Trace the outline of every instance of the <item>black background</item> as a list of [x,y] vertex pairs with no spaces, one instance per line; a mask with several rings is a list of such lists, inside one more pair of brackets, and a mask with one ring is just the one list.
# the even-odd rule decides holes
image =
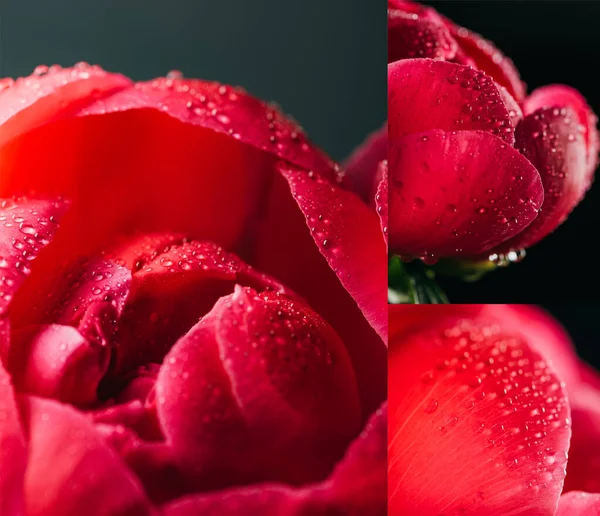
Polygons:
[[39,64],[70,66],[78,61],[87,61],[141,80],[163,75],[172,69],[180,69],[186,76],[203,78],[243,86],[252,93],[266,100],[277,102],[304,126],[311,138],[337,160],[341,160],[371,131],[381,126],[386,117],[386,10],[383,0],[305,0],[301,2],[284,0],[100,0],[0,0],[2,73],[13,77],[27,75]]
[[579,354],[582,358],[600,370],[600,323],[600,304],[562,304],[558,305],[552,304],[544,305],[545,309],[558,319],[567,330],[571,336]]
[[[537,87],[552,83],[565,83],[580,90],[596,113],[600,113],[600,83],[597,79],[600,62],[600,1],[509,1],[446,1],[431,1],[429,4],[458,23],[478,32],[494,42],[507,55],[513,59],[530,91]],[[493,272],[478,282],[471,284],[456,280],[441,279],[440,283],[452,302],[570,303],[578,301],[595,301],[600,287],[600,265],[598,261],[598,228],[600,221],[600,185],[595,184],[564,224],[544,240],[527,251],[527,256],[523,262]]]

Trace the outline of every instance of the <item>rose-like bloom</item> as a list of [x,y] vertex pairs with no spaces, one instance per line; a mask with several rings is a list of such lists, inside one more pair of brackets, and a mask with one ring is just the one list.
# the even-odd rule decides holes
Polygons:
[[600,375],[578,359],[568,335],[559,324],[539,308],[525,305],[505,305],[403,306],[390,306],[389,348],[389,368],[388,491],[390,516],[471,514],[491,516],[572,516],[595,515],[600,509]]
[[333,514],[377,515],[386,513],[386,249],[377,212],[344,186],[342,171],[307,140],[299,126],[238,88],[175,76],[139,83],[84,63],[70,69],[39,67],[30,78],[2,81],[0,93],[0,307],[0,513],[15,516],[125,515],[260,514],[268,515]]
[[595,116],[583,97],[574,89],[561,85],[544,86],[528,95],[515,67],[491,42],[445,18],[432,9],[408,1],[388,0],[388,25],[389,47],[388,86],[390,208],[390,248],[395,254],[432,260],[452,256],[476,259],[482,256],[509,254],[534,245],[562,223],[590,187],[598,160],[599,140]]

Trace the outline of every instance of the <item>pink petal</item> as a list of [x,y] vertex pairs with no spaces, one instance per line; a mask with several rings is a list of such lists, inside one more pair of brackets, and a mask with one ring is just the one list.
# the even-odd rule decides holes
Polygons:
[[542,203],[544,193],[538,171],[516,150],[489,133],[478,131],[463,131],[448,133],[437,130],[425,133],[406,136],[395,141],[390,148],[390,199],[389,203],[390,223],[390,249],[399,254],[409,256],[473,256],[484,252],[519,233],[535,219]]
[[570,393],[572,420],[572,434],[564,491],[581,490],[600,494],[600,391],[583,386]]
[[0,489],[0,514],[14,516],[20,516],[24,515],[23,481],[27,459],[27,453],[19,415],[15,401],[14,392],[10,377],[0,361]]
[[525,99],[523,104],[524,110],[527,115],[531,114],[543,107],[555,107],[564,108],[569,107],[576,113],[578,123],[582,126],[587,149],[587,153],[588,173],[591,174],[598,165],[598,154],[600,146],[600,139],[597,127],[597,118],[583,96],[576,89],[563,85],[549,85],[535,90]]
[[10,141],[0,143],[3,177],[0,196],[35,190],[41,194],[57,194],[73,200],[72,211],[62,227],[60,254],[62,259],[103,249],[120,235],[135,232],[180,232],[189,237],[214,240],[229,248],[240,245],[248,223],[260,208],[263,190],[268,188],[274,163],[282,158],[308,170],[318,170],[333,178],[336,174],[330,160],[308,142],[298,125],[283,116],[275,107],[264,104],[241,90],[211,82],[179,79],[159,79],[146,83],[133,84],[124,78],[93,67],[80,66],[72,70],[58,69],[41,78],[34,76],[3,92],[0,109],[12,116],[3,125],[3,134],[10,134]]
[[387,123],[383,128],[369,135],[365,142],[358,147],[345,163],[344,170],[344,185],[359,195],[367,205],[373,202],[378,182],[382,179],[378,175],[378,167],[380,162],[387,159],[388,134]]
[[138,515],[151,515],[152,510],[142,489],[135,478],[115,454],[104,442],[91,423],[82,415],[68,406],[47,400],[30,397],[22,399],[22,409],[29,435],[29,457],[25,481],[25,496],[28,516],[78,516],[89,513],[91,506],[96,516],[112,516],[117,514]]
[[576,388],[584,379],[581,372],[582,364],[577,355],[573,344],[565,329],[550,315],[544,310],[536,306],[522,305],[480,304],[482,305],[433,305],[424,310],[414,310],[411,306],[401,305],[390,306],[390,340],[396,338],[404,338],[412,332],[421,331],[445,319],[467,318],[487,323],[493,322],[501,323],[503,330],[522,336],[532,348],[551,364],[561,380],[567,384],[568,390]]
[[387,326],[387,277],[385,244],[377,215],[354,195],[335,186],[316,174],[308,175],[281,164],[282,180],[275,182],[264,218],[257,234],[256,253],[253,263],[288,284],[307,299],[308,303],[333,326],[342,339],[351,357],[359,386],[365,415],[377,408],[385,398],[386,384],[381,372],[385,371],[386,351],[383,342]]
[[66,203],[55,201],[30,201],[23,199],[15,201],[8,199],[0,201],[0,270],[2,270],[2,279],[0,283],[0,316],[6,311],[15,293],[31,271],[31,260],[35,259],[38,254],[51,240],[57,228],[57,220],[63,213],[67,207]]
[[524,115],[521,108],[517,102],[511,95],[506,88],[496,83],[496,86],[504,103],[508,110],[511,121],[512,127],[516,128],[518,124],[522,119]]
[[310,491],[292,489],[286,486],[274,484],[267,484],[206,494],[194,495],[172,502],[163,508],[163,515],[168,516],[195,516],[201,514],[205,516],[236,516],[244,514],[254,514],[264,516],[326,516],[333,513],[327,511],[326,505],[310,504]]
[[374,214],[354,195],[338,188],[317,175],[308,175],[299,169],[286,166],[280,162],[280,172],[286,178],[293,196],[305,217],[315,243],[348,292],[352,295],[368,320],[381,337],[385,339],[387,323],[386,304],[387,273],[385,265],[385,249],[379,222]]
[[[418,514],[426,516],[459,512],[495,515],[518,514],[544,516],[553,514],[562,488],[570,435],[569,409],[565,391],[554,373],[538,355],[530,349],[526,341],[502,330],[500,325],[483,325],[463,321],[453,324],[446,323],[390,342],[389,373],[390,380],[389,473],[388,494],[391,514]],[[427,310],[427,306],[413,307],[415,311]]]
[[570,492],[561,496],[556,516],[596,516],[600,515],[600,494],[593,494],[582,492]]
[[390,150],[394,148],[401,137],[434,129],[441,129],[446,131],[469,130],[478,130],[487,131],[502,139],[511,146],[514,142],[514,129],[508,109],[494,81],[484,73],[467,66],[427,59],[407,59],[388,65],[388,102]]
[[457,44],[450,34],[447,28],[435,21],[397,10],[388,10],[388,63],[408,58],[427,58],[443,60],[451,60],[456,56]]
[[385,515],[387,506],[387,432],[388,428],[387,409],[386,402],[372,416],[361,434],[348,449],[345,456],[335,469],[329,480],[331,487],[328,495],[330,500],[334,500],[334,506],[344,508],[345,514]]
[[377,212],[380,218],[382,232],[387,245],[388,239],[387,237],[388,233],[388,164],[387,160],[380,163],[381,176],[381,180],[379,184],[375,198]]
[[571,108],[558,108],[542,108],[526,116],[517,128],[516,135],[517,141],[516,146],[522,153],[539,171],[544,189],[544,200],[540,214],[530,226],[514,238],[501,245],[500,250],[519,249],[529,247],[540,241],[559,226],[581,200],[591,185],[592,177],[586,165],[586,150],[584,136],[577,126],[577,117]]
[[[118,374],[149,362],[161,362],[168,349],[210,310],[218,298],[231,292],[235,282],[262,290],[273,290],[294,295],[274,279],[257,271],[232,254],[226,252],[218,245],[208,242],[187,241],[177,244],[162,246],[146,261],[140,259],[136,261],[131,292],[122,317],[119,323],[116,337],[117,349],[113,371]],[[132,252],[126,249],[125,253]]]
[[[90,260],[85,258],[58,268],[53,260],[43,262],[17,295],[11,308],[11,318],[20,325],[57,323],[78,326],[83,322],[88,311],[98,315],[104,304],[111,304],[117,316],[122,312],[131,284],[131,274],[129,270],[112,261],[101,259]],[[32,304],[31,299],[40,299]]]
[[169,443],[191,474],[209,475],[214,483],[221,475],[223,484],[229,485],[236,480],[282,480],[297,483],[321,478],[359,427],[360,413],[354,377],[347,354],[335,333],[313,312],[300,302],[276,293],[257,294],[253,289],[237,287],[235,293],[220,300],[212,312],[175,345],[163,363],[156,385],[158,415]]
[[99,346],[86,340],[75,328],[56,324],[27,327],[14,333],[9,360],[10,369],[15,372],[15,380],[18,390],[82,406],[87,406],[97,401],[97,390],[100,382],[108,368],[110,357],[110,349],[105,346]]
[[512,61],[507,57],[490,41],[485,39],[478,34],[458,26],[446,19],[451,35],[455,38],[459,45],[461,51],[458,55],[463,55],[467,58],[462,64],[470,64],[469,61],[474,62],[477,68],[482,71],[493,77],[495,81],[506,88],[511,95],[519,102],[524,99],[526,92],[525,84],[520,79],[519,73]]

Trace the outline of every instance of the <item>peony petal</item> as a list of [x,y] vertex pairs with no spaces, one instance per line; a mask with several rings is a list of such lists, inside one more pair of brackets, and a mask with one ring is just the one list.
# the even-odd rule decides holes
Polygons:
[[438,129],[447,131],[468,130],[478,130],[487,131],[502,139],[509,145],[514,145],[514,132],[509,111],[494,81],[484,73],[467,66],[427,59],[407,59],[388,65],[388,102],[390,150],[396,145],[398,140],[405,135]]
[[600,391],[582,386],[570,393],[570,397],[572,416],[572,436],[567,467],[567,473],[564,491],[580,490],[595,493],[600,493]]
[[[226,252],[218,245],[208,242],[187,241],[162,247],[146,261],[137,259],[135,267],[132,288],[122,317],[119,323],[116,337],[117,347],[113,372],[117,375],[149,362],[161,362],[168,349],[210,310],[218,298],[231,292],[235,283],[246,285],[261,290],[273,290],[293,296],[291,292],[275,280],[247,265],[234,255]],[[125,253],[130,253],[131,249],[125,249]]]
[[[131,284],[131,274],[129,270],[112,261],[101,259],[90,260],[86,258],[66,265],[57,270],[56,265],[51,259],[40,264],[15,297],[10,313],[15,325],[60,323],[77,326],[84,321],[87,312],[92,312],[98,316],[104,305],[111,304],[117,317],[122,312]],[[31,299],[39,300],[32,306]]]
[[375,197],[377,213],[380,218],[382,232],[387,245],[388,239],[388,164],[387,160],[380,163],[381,180],[377,189],[377,193]]
[[377,217],[354,195],[336,187],[317,175],[308,176],[298,169],[286,166],[281,162],[279,170],[288,182],[292,194],[305,217],[315,243],[348,292],[353,296],[366,318],[381,337],[385,338],[387,324],[386,283],[387,271],[385,265],[385,247]]
[[[351,357],[358,382],[365,415],[374,411],[386,397],[387,387],[382,371],[386,371],[386,350],[380,335],[385,333],[387,325],[387,308],[385,247],[377,215],[352,194],[337,188],[313,174],[310,181],[303,181],[300,171],[282,168],[282,176],[274,183],[267,209],[257,231],[255,253],[252,264],[284,281],[305,298],[311,306],[331,324],[342,339]],[[301,199],[290,196],[290,188],[297,194],[305,196]]]
[[7,364],[10,347],[10,324],[8,319],[0,317],[0,363]]
[[374,198],[377,185],[381,179],[378,174],[378,167],[380,162],[387,159],[388,133],[387,123],[383,128],[369,135],[365,142],[358,147],[345,163],[344,170],[344,182],[345,186],[360,196],[366,204],[371,204]]
[[587,152],[588,173],[591,174],[598,165],[598,154],[600,146],[600,138],[597,127],[597,118],[583,96],[576,89],[563,85],[557,85],[555,84],[536,89],[525,100],[523,104],[524,110],[527,115],[531,114],[543,107],[549,107],[570,108],[576,113],[578,122],[583,128],[583,132],[586,144]]
[[450,34],[447,28],[435,21],[416,15],[397,10],[388,10],[388,63],[408,58],[428,58],[442,60],[451,60],[456,56],[457,44]]
[[263,516],[327,516],[332,514],[324,504],[310,503],[311,492],[307,490],[295,490],[283,485],[267,484],[206,494],[195,495],[172,502],[163,508],[163,515],[168,516],[195,516],[201,514],[205,516],[238,516],[244,514],[259,514]]
[[525,84],[521,80],[518,71],[511,60],[507,57],[490,41],[485,39],[478,34],[458,26],[446,19],[445,20],[447,25],[450,30],[451,35],[455,38],[459,45],[461,51],[457,56],[465,56],[467,59],[459,61],[463,64],[470,64],[472,61],[478,69],[493,77],[495,81],[506,88],[510,94],[519,102],[525,98],[526,90]]
[[374,515],[385,515],[387,507],[386,495],[387,491],[387,403],[384,403],[371,417],[362,433],[352,444],[330,477],[329,481],[330,489],[328,495],[336,507],[343,507],[344,511],[339,514]]
[[600,494],[593,494],[582,492],[570,492],[561,496],[556,516],[600,516]]
[[30,201],[23,199],[16,200],[6,199],[0,201],[0,269],[2,273],[0,284],[0,316],[6,311],[15,293],[31,271],[31,262],[48,243],[52,238],[57,228],[57,220],[63,213],[67,206],[64,202],[55,201]]
[[[240,90],[214,83],[177,79],[162,79],[123,87],[123,77],[100,71],[91,72],[84,69],[51,72],[50,77],[72,74],[82,77],[89,72],[89,83],[80,79],[72,86],[43,77],[44,85],[49,81],[53,87],[40,86],[45,95],[12,117],[20,122],[7,143],[0,145],[3,174],[0,196],[35,190],[41,194],[58,194],[73,200],[73,208],[62,227],[59,257],[65,258],[106,248],[120,234],[167,231],[180,232],[190,237],[211,239],[231,248],[240,243],[248,223],[260,205],[264,189],[268,187],[274,162],[282,157],[308,170],[317,170],[334,178],[333,164],[306,140],[298,126],[284,117],[278,110],[257,100]],[[9,88],[9,105],[15,105],[43,80],[33,76],[22,82],[23,88]],[[119,87],[94,97],[97,73],[105,81]],[[63,108],[48,112],[41,106],[58,102]]]
[[15,396],[10,377],[0,361],[0,489],[0,514],[14,516],[25,516],[23,492],[23,481],[27,459],[27,452],[18,411],[15,401]]
[[592,177],[586,165],[586,150],[584,136],[577,127],[577,117],[571,108],[556,108],[542,108],[526,116],[517,128],[516,135],[517,141],[516,146],[522,153],[539,171],[544,189],[544,200],[540,214],[533,223],[520,234],[500,246],[499,251],[525,248],[535,244],[557,228],[581,200],[591,185]]
[[301,483],[322,478],[359,428],[360,412],[354,377],[345,349],[333,331],[313,312],[300,302],[276,293],[259,294],[249,288],[236,287],[235,293],[220,300],[212,311],[173,347],[163,364],[156,385],[158,415],[168,441],[190,474],[208,476],[213,482],[238,480],[279,480]]
[[33,129],[54,120],[71,116],[86,104],[95,102],[132,85],[131,81],[120,74],[108,73],[98,67],[80,63],[74,67],[65,69],[57,66],[49,67],[38,67],[30,77],[16,79],[9,90],[5,90],[0,99],[0,123],[2,130],[0,137],[0,147],[23,132]]
[[86,417],[69,407],[53,401],[29,397],[23,398],[21,406],[29,435],[29,458],[25,481],[25,496],[28,516],[77,516],[88,513],[93,506],[95,516],[150,515],[152,511],[149,503],[136,479],[103,440]]
[[110,358],[110,348],[88,342],[74,327],[59,325],[42,325],[29,327],[13,333],[9,365],[15,376],[15,383],[20,391],[51,398],[81,406],[87,406],[97,401],[97,391],[100,381],[108,369]]
[[423,330],[444,320],[465,318],[487,323],[493,322],[502,324],[503,330],[522,336],[532,349],[544,357],[552,366],[561,380],[566,383],[569,391],[576,388],[584,379],[581,371],[582,365],[576,353],[575,348],[567,332],[554,318],[541,308],[529,305],[510,305],[483,304],[479,305],[429,305],[426,310],[414,310],[412,306],[394,305],[389,306],[390,320],[390,340],[404,338],[414,332]]
[[[497,516],[524,514],[535,516],[550,516],[554,513],[562,487],[570,434],[569,409],[565,392],[555,374],[524,340],[500,329],[501,325],[483,325],[463,321],[441,326],[390,342],[389,375],[392,380],[390,386],[389,460],[388,489],[391,513],[430,516],[462,511]],[[412,307],[423,311],[428,307]]]
[[519,233],[535,219],[542,203],[544,193],[538,171],[517,151],[489,133],[478,131],[463,131],[448,133],[436,130],[425,133],[406,136],[395,141],[390,148],[389,170],[391,187],[389,204],[390,222],[390,248],[396,253],[407,256],[473,256],[484,252]]

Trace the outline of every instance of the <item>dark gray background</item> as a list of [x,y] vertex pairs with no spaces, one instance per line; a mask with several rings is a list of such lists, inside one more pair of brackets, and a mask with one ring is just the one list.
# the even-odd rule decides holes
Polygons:
[[3,75],[16,77],[29,74],[37,64],[55,64],[68,65],[84,60],[141,80],[164,75],[171,69],[179,69],[187,76],[194,76],[242,86],[259,97],[277,102],[300,122],[314,141],[336,159],[343,159],[369,132],[382,124],[386,116],[386,55],[386,8],[384,0],[120,0],[0,0]]

